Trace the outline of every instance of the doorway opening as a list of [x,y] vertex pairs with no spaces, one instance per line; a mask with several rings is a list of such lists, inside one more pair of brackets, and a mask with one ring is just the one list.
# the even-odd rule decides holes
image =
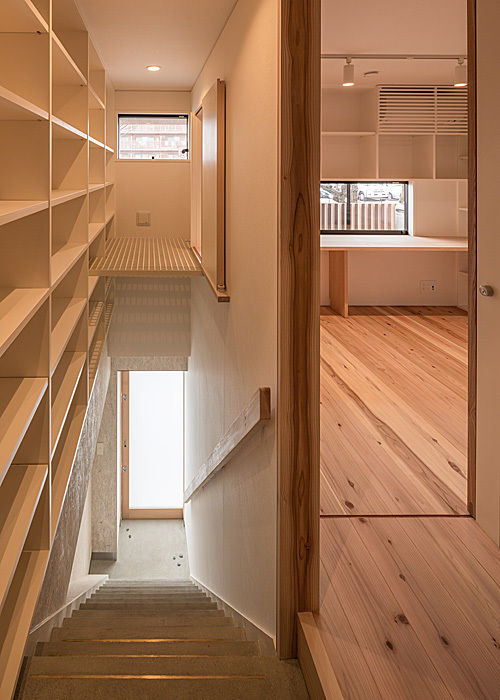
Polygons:
[[122,518],[127,519],[175,519],[183,517],[184,428],[184,371],[130,371],[122,373],[122,405],[121,428],[122,462]]

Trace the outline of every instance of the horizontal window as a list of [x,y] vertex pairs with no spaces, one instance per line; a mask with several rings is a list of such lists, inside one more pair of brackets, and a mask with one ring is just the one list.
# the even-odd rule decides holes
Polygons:
[[119,114],[118,119],[118,159],[159,160],[187,160],[189,156],[189,119],[187,114],[149,115],[127,115]]
[[320,187],[320,221],[321,233],[383,233],[408,234],[408,183],[391,181],[383,182],[356,182],[322,181]]

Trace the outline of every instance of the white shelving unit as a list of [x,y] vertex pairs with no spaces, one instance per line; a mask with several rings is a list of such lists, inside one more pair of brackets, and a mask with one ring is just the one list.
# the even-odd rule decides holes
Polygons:
[[0,280],[0,576],[0,698],[12,696],[26,639],[61,512],[113,307],[113,284],[105,278],[89,278],[89,259],[102,249],[114,226],[113,146],[107,142],[106,73],[73,0],[2,0],[0,7],[0,146],[3,165],[0,169]]

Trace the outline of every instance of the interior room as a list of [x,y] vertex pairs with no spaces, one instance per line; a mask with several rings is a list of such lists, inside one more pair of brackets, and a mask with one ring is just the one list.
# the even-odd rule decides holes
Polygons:
[[498,457],[500,254],[498,228],[498,44],[500,4],[491,0],[356,0],[6,0],[0,2],[0,700],[266,699],[287,700],[499,700],[500,492]]

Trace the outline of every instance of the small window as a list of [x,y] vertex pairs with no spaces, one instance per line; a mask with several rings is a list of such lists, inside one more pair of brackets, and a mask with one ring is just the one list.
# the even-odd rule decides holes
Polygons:
[[118,159],[155,160],[188,160],[189,154],[189,119],[187,114],[170,114],[166,115],[118,115]]
[[379,233],[408,234],[408,183],[400,181],[354,182],[322,181],[320,187],[320,221],[322,234],[341,233]]

